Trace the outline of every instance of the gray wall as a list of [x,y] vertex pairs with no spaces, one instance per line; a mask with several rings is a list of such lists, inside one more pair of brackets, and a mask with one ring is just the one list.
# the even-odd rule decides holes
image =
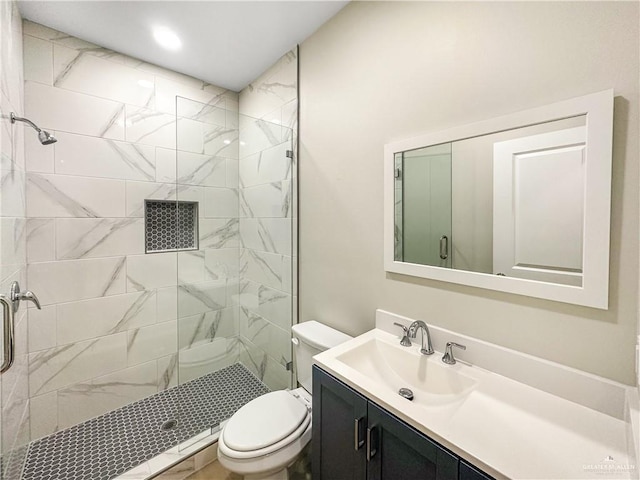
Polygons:
[[[350,334],[359,334],[373,327],[375,308],[382,308],[622,382],[634,385],[634,353],[638,311],[638,3],[563,3],[353,2],[302,44],[300,52],[300,320],[316,318]],[[606,89],[615,88],[615,101],[610,290],[610,309],[605,311],[386,273],[383,267],[382,163],[384,143],[424,133],[482,120]]]

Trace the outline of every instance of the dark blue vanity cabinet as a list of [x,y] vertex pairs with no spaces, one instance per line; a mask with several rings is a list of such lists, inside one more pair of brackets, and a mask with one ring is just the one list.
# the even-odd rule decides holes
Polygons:
[[494,479],[474,466],[470,464],[463,460],[460,460],[459,473],[459,480],[494,480]]
[[316,480],[491,480],[488,476],[462,461],[456,456],[412,427],[381,408],[351,388],[314,365],[313,374],[312,476]]
[[364,480],[367,474],[367,462],[365,453],[367,412],[368,402],[366,398],[329,375],[314,365],[313,370],[312,462],[312,480]]
[[441,480],[458,480],[458,458],[422,434],[373,403],[368,402],[368,433],[370,433],[370,459],[367,465],[367,480],[410,479]]

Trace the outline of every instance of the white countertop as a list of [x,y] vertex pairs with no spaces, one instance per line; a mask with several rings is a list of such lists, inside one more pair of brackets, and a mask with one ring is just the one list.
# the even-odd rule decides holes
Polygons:
[[[407,400],[336,358],[372,339],[392,345],[398,344],[400,337],[377,328],[314,357],[316,364],[384,408],[495,478],[568,480],[573,479],[624,479],[637,478],[637,468],[628,454],[628,423],[624,420],[487,370],[461,362],[448,368],[457,369],[477,381],[475,386],[460,399],[450,405],[431,408]],[[439,361],[443,353],[437,352],[427,361]],[[410,347],[415,350],[416,362],[420,360],[419,345]]]

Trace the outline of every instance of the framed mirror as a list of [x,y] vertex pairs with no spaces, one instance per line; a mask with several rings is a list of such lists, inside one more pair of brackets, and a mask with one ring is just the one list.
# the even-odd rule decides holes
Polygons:
[[385,145],[384,172],[384,250],[386,271],[604,309],[608,309],[608,298],[613,90],[597,93],[485,121],[419,136]]

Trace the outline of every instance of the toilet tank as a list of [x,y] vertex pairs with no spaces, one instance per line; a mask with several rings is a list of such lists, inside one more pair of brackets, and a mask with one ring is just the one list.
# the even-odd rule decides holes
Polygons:
[[299,382],[308,392],[312,393],[312,357],[317,354],[330,348],[338,345],[353,338],[350,336],[314,320],[298,323],[292,326],[292,341],[294,345],[293,351],[298,383]]

